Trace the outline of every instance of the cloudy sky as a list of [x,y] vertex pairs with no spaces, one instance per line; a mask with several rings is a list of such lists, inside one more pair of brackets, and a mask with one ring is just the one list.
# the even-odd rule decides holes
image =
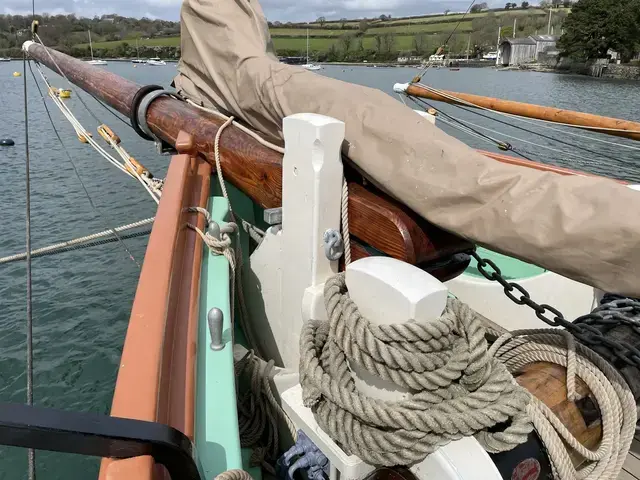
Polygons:
[[[321,16],[332,19],[380,16],[382,14],[389,14],[393,16],[403,16],[442,12],[446,9],[453,11],[465,11],[470,1],[450,0],[260,0],[268,19],[272,21],[312,21]],[[61,13],[74,13],[79,16],[89,16],[116,13],[126,16],[160,18],[170,20],[178,20],[181,0],[35,0],[36,12]],[[13,14],[30,12],[30,0],[0,0],[0,13]],[[503,6],[504,2],[487,2],[493,6]]]

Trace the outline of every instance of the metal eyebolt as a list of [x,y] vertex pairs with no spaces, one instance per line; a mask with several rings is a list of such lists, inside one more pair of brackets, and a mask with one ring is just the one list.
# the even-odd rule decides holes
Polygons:
[[328,229],[330,230],[325,231],[323,238],[324,242],[324,246],[325,256],[331,261],[335,261],[339,260],[342,256],[344,252],[344,246],[342,238],[339,232],[333,229]]
[[215,351],[219,351],[223,349],[225,345],[222,339],[223,327],[224,314],[219,308],[215,307],[208,312],[207,318],[210,334],[211,339],[210,348]]

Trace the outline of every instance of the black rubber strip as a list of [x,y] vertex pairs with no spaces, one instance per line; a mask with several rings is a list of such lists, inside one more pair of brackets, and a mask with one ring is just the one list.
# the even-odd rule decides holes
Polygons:
[[146,134],[140,127],[138,120],[138,109],[141,102],[146,95],[154,91],[159,90],[163,90],[163,87],[156,85],[147,85],[140,88],[135,94],[131,104],[130,111],[130,121],[133,128],[138,134],[140,136],[146,140],[154,141],[155,139]]

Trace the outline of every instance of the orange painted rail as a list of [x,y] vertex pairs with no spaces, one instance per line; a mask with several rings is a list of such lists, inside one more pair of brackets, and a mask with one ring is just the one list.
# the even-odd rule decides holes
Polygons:
[[[204,216],[183,212],[186,207],[197,206],[206,207],[210,191],[211,166],[203,160],[195,158],[192,139],[181,132],[177,142],[178,151],[183,153],[172,158],[145,257],[133,305],[120,363],[111,412],[112,416],[130,418],[167,424],[181,431],[193,440],[194,428],[195,363],[199,289],[203,248],[201,238],[185,224],[190,223],[204,229]],[[151,456],[124,460],[103,459],[100,474],[101,480],[149,480],[163,478],[162,467],[154,466]]]

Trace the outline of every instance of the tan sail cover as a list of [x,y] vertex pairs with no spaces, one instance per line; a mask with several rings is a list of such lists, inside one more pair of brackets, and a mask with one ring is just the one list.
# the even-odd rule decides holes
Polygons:
[[383,92],[327,78],[294,66],[279,63],[274,54],[265,18],[257,0],[184,0],[181,13],[182,58],[175,84],[182,94],[206,106],[214,106],[241,119],[269,138],[281,140],[282,118],[295,113],[308,112],[323,114],[342,120],[346,125],[345,153],[381,187],[434,224],[502,253],[516,257],[609,292],[640,297],[640,194],[611,180],[579,176],[567,177],[499,163],[480,154],[433,126],[410,109]]

